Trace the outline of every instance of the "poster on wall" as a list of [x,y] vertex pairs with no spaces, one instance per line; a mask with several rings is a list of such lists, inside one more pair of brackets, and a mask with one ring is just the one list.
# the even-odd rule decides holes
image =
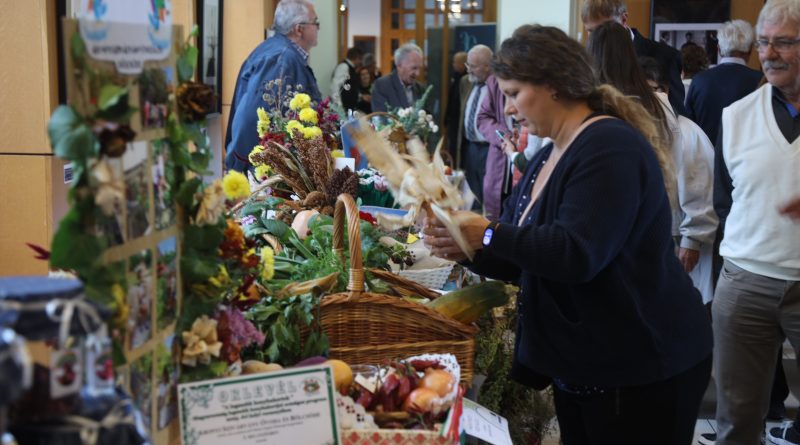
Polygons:
[[708,57],[710,65],[716,64],[718,57],[718,32],[721,27],[722,23],[659,23],[655,25],[655,37],[660,41],[681,51],[687,47],[693,45],[697,46],[703,49]]
[[103,270],[119,270],[118,274],[106,274],[119,291],[114,296],[114,307],[125,307],[117,313],[115,349],[121,358],[117,374],[125,377],[125,386],[144,419],[151,443],[158,445],[174,442],[177,434],[177,385],[180,367],[173,357],[179,357],[180,337],[174,334],[183,296],[179,268],[182,248],[176,199],[175,151],[166,130],[176,109],[175,98],[179,72],[174,42],[184,42],[181,28],[171,24],[171,1],[131,1],[76,0],[68,5],[68,11],[80,20],[66,19],[61,23],[66,95],[72,113],[91,123],[90,130],[97,141],[97,152],[65,152],[75,164],[84,163],[82,175],[89,177],[95,194],[94,216],[90,234],[97,237]]

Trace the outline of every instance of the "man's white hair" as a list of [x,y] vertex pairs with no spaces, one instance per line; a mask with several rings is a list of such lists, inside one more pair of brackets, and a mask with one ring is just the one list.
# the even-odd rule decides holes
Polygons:
[[493,52],[491,48],[485,45],[481,44],[477,44],[469,50],[468,54],[481,55],[486,56],[487,59],[491,59]]
[[410,53],[415,52],[421,57],[424,57],[422,49],[414,43],[406,43],[398,48],[394,53],[393,58],[395,65],[401,65],[402,63]]
[[798,26],[798,35],[800,35],[800,0],[770,0],[766,2],[759,15],[756,27],[756,33],[761,34],[766,24],[778,24],[793,23]]
[[289,33],[295,25],[310,21],[309,13],[310,9],[313,5],[309,0],[281,0],[277,6],[275,11],[273,27],[276,33],[285,35]]
[[752,48],[754,37],[754,32],[750,23],[744,20],[737,19],[731,21],[725,22],[720,29],[718,33],[718,42],[721,56],[725,57],[730,56],[732,52],[748,53]]

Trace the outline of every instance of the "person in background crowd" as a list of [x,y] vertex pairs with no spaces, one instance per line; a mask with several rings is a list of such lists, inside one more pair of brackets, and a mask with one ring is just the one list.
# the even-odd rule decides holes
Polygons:
[[674,114],[668,104],[666,93],[668,89],[667,79],[659,64],[653,58],[641,57],[639,61],[644,75],[650,87],[655,91],[664,109],[668,125],[672,133],[672,152],[676,170],[678,202],[673,208],[673,234],[678,251],[678,256],[692,280],[709,312],[714,290],[714,274],[713,259],[715,251],[715,238],[718,221],[713,205],[713,186],[714,146],[699,126],[686,117]]
[[372,95],[372,111],[386,111],[391,108],[399,107],[404,108],[412,106],[424,93],[424,86],[416,80],[423,68],[423,52],[418,46],[412,43],[408,43],[399,47],[394,54],[394,62],[397,68],[390,75],[377,79],[374,84]]
[[[692,273],[693,282],[701,292],[703,303],[709,303],[713,297],[712,277],[712,252],[714,236],[718,220],[714,212],[712,195],[713,185],[713,147],[708,140],[699,140],[692,134],[683,134],[678,119],[666,98],[668,87],[662,80],[660,65],[652,58],[648,58],[659,73],[654,83],[663,89],[665,93],[656,93],[640,67],[626,28],[610,20],[598,26],[591,35],[588,44],[588,49],[593,58],[599,80],[615,87],[625,94],[638,98],[657,123],[660,131],[660,138],[650,142],[668,147],[675,170],[675,184],[669,184],[676,199],[672,200],[672,230],[678,257],[687,273]],[[702,274],[693,273],[701,258],[701,249],[703,253]]]
[[368,68],[366,67],[360,67],[358,71],[359,86],[358,91],[358,101],[356,105],[356,109],[366,114],[372,113],[371,102],[372,77]]
[[362,60],[362,65],[369,70],[373,83],[378,78],[382,77],[382,73],[378,68],[374,54],[370,53],[365,53]]
[[[723,110],[721,127],[716,152],[714,201],[716,210],[725,229],[719,252],[724,260],[712,307],[717,404],[717,445],[756,444],[761,434],[770,399],[770,388],[775,370],[775,360],[786,336],[799,356],[800,337],[800,226],[781,216],[778,210],[797,194],[800,165],[800,126],[797,119],[800,100],[800,0],[769,0],[762,9],[756,22],[758,55],[767,80],[766,84]],[[770,440],[777,444],[798,443],[800,433],[794,425],[769,431]]]
[[623,0],[586,0],[581,11],[581,17],[587,32],[591,33],[599,24],[612,20],[617,22],[629,29],[636,53],[640,57],[645,56],[654,58],[662,65],[665,72],[669,73],[669,101],[676,113],[685,115],[684,100],[684,91],[681,80],[681,57],[678,51],[666,44],[645,38],[634,28],[630,28],[627,24],[628,16],[627,7]]
[[466,66],[468,75],[461,80],[460,91],[461,101],[458,137],[462,142],[461,149],[457,154],[456,160],[461,162],[465,171],[465,176],[470,189],[476,199],[473,205],[473,209],[480,209],[484,203],[483,190],[483,180],[486,173],[486,164],[489,148],[489,143],[484,133],[478,128],[478,116],[481,105],[486,99],[488,94],[487,83],[491,73],[490,64],[493,53],[491,49],[484,45],[477,45],[469,50]]
[[[447,133],[447,138],[448,150],[454,162],[456,161],[460,147],[459,131],[460,127],[458,121],[461,107],[460,92],[460,83],[462,78],[467,74],[466,69],[467,53],[462,51],[454,54],[452,61],[452,75],[451,75],[444,121]],[[462,168],[457,163],[454,168]]]
[[334,104],[343,108],[345,112],[349,110],[355,110],[358,102],[360,80],[357,75],[357,71],[361,66],[363,56],[363,52],[360,48],[352,47],[347,50],[346,57],[342,62],[337,65],[332,76],[331,87],[331,99]]
[[682,71],[681,76],[685,94],[688,93],[688,90],[693,78],[698,74],[708,69],[709,63],[707,54],[704,48],[697,45],[690,45],[685,47],[681,50],[682,62]]
[[670,230],[670,205],[662,171],[669,166],[669,152],[647,142],[659,133],[648,112],[634,99],[628,98],[609,85],[598,85],[586,50],[555,27],[524,26],[502,43],[491,67],[506,98],[506,112],[532,133],[554,140],[535,155],[520,182],[507,201],[499,223],[465,211],[454,215],[469,245],[477,251],[470,262],[440,222],[434,218],[424,220],[424,239],[434,255],[462,262],[480,275],[519,283],[517,334],[511,376],[526,384],[540,389],[551,383],[563,445],[610,444],[690,445],[699,408],[710,375],[712,338],[708,319],[697,293],[675,255]]
[[[308,63],[309,52],[317,43],[320,24],[313,5],[309,0],[281,0],[276,8],[273,27],[276,34],[257,46],[242,65],[236,83],[226,135],[226,168],[244,172],[249,168],[248,156],[253,147],[258,144],[258,134],[256,130],[257,116],[257,107],[270,107],[264,99],[265,87],[271,81],[281,80],[284,90],[288,84],[310,95],[311,99],[317,102],[321,100],[321,96],[314,73]],[[273,91],[280,89],[276,86]]]
[[503,201],[510,194],[513,177],[511,173],[511,165],[503,148],[505,136],[511,136],[511,117],[505,115],[505,97],[493,75],[489,75],[485,80],[487,93],[480,105],[476,121],[478,130],[482,136],[489,144],[486,157],[485,168],[485,174],[482,178],[482,191],[485,217],[491,220],[499,219]]
[[[512,187],[517,185],[521,178],[529,162],[537,152],[547,144],[553,142],[548,138],[542,138],[529,133],[527,127],[523,127],[514,130],[511,137],[505,136],[502,147],[504,152],[508,157],[511,165],[513,174]],[[518,138],[514,136],[518,133]]]
[[718,34],[720,59],[718,65],[706,71],[699,73],[694,77],[687,93],[686,102],[687,117],[691,119],[701,127],[712,142],[716,143],[723,108],[751,93],[757,88],[763,74],[748,67],[747,62],[751,55],[754,37],[752,26],[744,20],[733,20],[723,24]]

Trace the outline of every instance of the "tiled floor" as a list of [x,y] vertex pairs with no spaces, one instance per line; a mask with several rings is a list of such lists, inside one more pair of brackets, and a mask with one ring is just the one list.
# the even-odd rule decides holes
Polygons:
[[[800,373],[798,370],[793,349],[792,349],[788,342],[784,344],[784,368],[791,393],[785,402],[787,413],[785,421],[789,421],[794,419],[797,412],[800,407],[800,403],[796,395],[800,395]],[[701,433],[716,433],[716,423],[714,419],[716,402],[716,396],[713,379],[704,396],[696,426],[693,444],[697,444]],[[542,445],[558,445],[560,442],[557,422],[553,418],[551,433],[543,441]],[[768,422],[766,430],[777,426],[781,426],[782,422]]]

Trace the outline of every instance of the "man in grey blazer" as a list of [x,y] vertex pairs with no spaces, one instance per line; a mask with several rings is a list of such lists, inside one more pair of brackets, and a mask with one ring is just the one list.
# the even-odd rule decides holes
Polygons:
[[[372,111],[387,111],[394,108],[400,107],[404,108],[412,106],[424,93],[424,86],[416,81],[421,72],[423,65],[423,52],[418,46],[412,43],[408,43],[399,47],[394,54],[394,61],[396,68],[390,75],[381,77],[375,81],[372,94]],[[427,103],[423,108],[430,111]]]

